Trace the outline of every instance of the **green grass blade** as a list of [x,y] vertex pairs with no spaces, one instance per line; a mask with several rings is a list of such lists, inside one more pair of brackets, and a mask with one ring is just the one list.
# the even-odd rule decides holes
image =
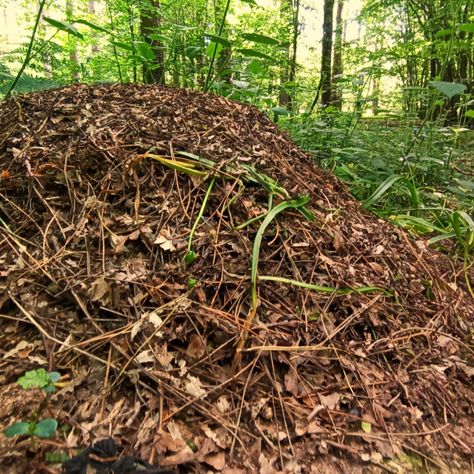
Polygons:
[[255,237],[252,253],[251,272],[251,304],[253,309],[255,309],[257,305],[257,292],[256,287],[260,248],[264,232],[270,223],[279,213],[284,211],[289,208],[296,209],[300,208],[306,205],[310,200],[310,196],[302,196],[300,197],[282,202],[270,210],[267,214],[260,226]]
[[212,178],[205,195],[200,209],[197,217],[193,224],[190,234],[188,242],[188,246],[186,256],[185,254],[184,260],[188,263],[192,263],[196,259],[196,255],[192,250],[192,241],[196,230],[201,220],[211,192],[215,182],[215,178]]
[[338,288],[316,285],[308,283],[282,277],[272,276],[260,276],[257,278],[261,281],[271,281],[288,284],[294,286],[308,289],[319,292],[326,293],[334,293],[338,294],[343,295],[354,293],[360,293],[362,294],[376,292],[381,292],[388,295],[392,295],[382,288],[373,286],[365,286],[353,288]]
[[400,181],[404,181],[406,179],[402,176],[398,175],[391,175],[383,181],[370,197],[364,202],[363,207],[368,208],[370,207],[377,201],[396,183]]

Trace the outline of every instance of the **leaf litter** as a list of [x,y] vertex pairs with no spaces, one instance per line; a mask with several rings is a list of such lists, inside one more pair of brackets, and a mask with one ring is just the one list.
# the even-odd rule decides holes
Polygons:
[[413,467],[463,472],[473,461],[473,332],[474,302],[464,288],[461,270],[444,256],[410,239],[405,232],[368,213],[351,197],[340,182],[322,170],[266,117],[253,108],[217,96],[158,86],[122,85],[81,85],[10,98],[0,105],[0,407],[0,423],[3,428],[34,411],[35,397],[26,396],[14,383],[23,372],[39,366],[60,372],[67,384],[50,398],[51,415],[69,428],[53,439],[39,442],[34,452],[24,440],[0,438],[0,463],[15,472],[60,472],[44,463],[44,452],[59,450],[73,456],[79,450],[111,435],[125,456],[131,454],[180,472],[368,472],[405,472]]

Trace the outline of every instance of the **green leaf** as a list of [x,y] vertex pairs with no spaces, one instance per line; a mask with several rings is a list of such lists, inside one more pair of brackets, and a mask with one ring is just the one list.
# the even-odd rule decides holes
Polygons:
[[341,295],[345,295],[355,293],[363,294],[370,293],[382,293],[391,296],[391,294],[382,288],[373,286],[364,286],[352,288],[339,288],[317,285],[283,277],[264,275],[265,276],[258,275],[258,281],[270,281],[292,285],[298,287],[304,288],[323,293],[332,293]]
[[276,39],[268,36],[255,33],[242,33],[242,37],[247,40],[250,41],[263,44],[274,45],[278,45],[281,43]]
[[136,52],[141,59],[147,61],[154,61],[155,59],[155,55],[152,49],[149,44],[143,41],[135,41],[134,44],[136,51]]
[[60,379],[61,375],[59,372],[49,372],[49,377],[51,382],[54,383],[58,381]]
[[188,264],[194,263],[194,262],[197,258],[197,254],[193,251],[188,251],[185,256],[184,258],[184,262]]
[[10,437],[22,435],[29,435],[30,433],[30,423],[28,422],[17,422],[5,429],[3,432],[6,437]]
[[171,39],[169,36],[161,34],[155,33],[145,35],[149,38],[155,41],[166,42],[171,41]]
[[111,44],[122,49],[132,52],[134,51],[133,46],[129,44],[121,42],[113,41],[112,40]]
[[363,421],[361,423],[361,429],[366,433],[370,434],[371,432],[371,423]]
[[192,59],[196,58],[200,53],[202,51],[202,47],[198,46],[187,46],[184,51],[186,56]]
[[[53,383],[59,379],[60,375],[56,372],[49,373],[44,369],[39,369],[26,372],[23,376],[18,379],[17,382],[21,387],[25,389],[34,388],[39,388],[44,389],[44,388],[55,384]],[[58,374],[59,378],[56,378]],[[50,375],[53,374],[53,376]]]
[[463,188],[463,191],[474,192],[474,181],[458,179],[456,178],[455,180],[459,187]]
[[205,33],[204,36],[209,39],[213,42],[218,43],[227,48],[230,48],[231,46],[231,42],[224,38],[210,33]]
[[443,29],[437,32],[436,31],[435,37],[439,38],[451,35],[455,32],[454,31],[453,29]]
[[304,206],[310,202],[310,196],[304,195],[289,200],[283,201],[268,211],[257,232],[253,244],[251,264],[251,275],[250,279],[251,283],[251,306],[253,311],[255,311],[257,307],[257,275],[261,243],[262,241],[264,232],[273,219],[280,213],[288,209],[297,209]]
[[34,435],[41,438],[51,438],[54,434],[58,426],[58,422],[54,419],[49,418],[41,421],[36,424],[33,431]]
[[463,32],[474,33],[474,23],[466,23],[459,25],[458,29]]
[[215,56],[216,58],[219,57],[220,52],[223,48],[223,45],[219,43],[213,42],[211,42],[208,47],[206,51],[206,54],[211,58]]
[[474,109],[469,109],[471,110],[467,110],[464,115],[466,116],[464,117],[470,118],[474,117]]
[[71,24],[66,23],[59,20],[54,19],[47,17],[43,17],[44,20],[52,26],[55,27],[60,30],[67,32],[67,33],[82,39],[84,38],[82,34]]
[[63,463],[69,460],[70,458],[66,453],[62,452],[48,452],[46,453],[45,454],[45,458],[46,462],[53,464],[56,464]]
[[429,84],[450,99],[465,92],[467,87],[463,84],[446,82],[442,81],[429,81]]
[[250,48],[240,48],[236,50],[241,54],[246,57],[256,57],[261,59],[265,59],[270,61],[274,61],[274,58],[268,55],[255,50]]
[[289,110],[284,107],[278,106],[276,106],[269,109],[273,112],[278,115],[286,116],[289,115]]
[[114,34],[110,31],[106,29],[88,21],[83,19],[79,19],[74,21],[75,24],[82,24],[94,30],[106,33],[110,35],[112,35]]
[[196,286],[198,282],[198,280],[194,278],[190,278],[189,280],[188,278],[187,286],[190,288],[192,288]]
[[260,74],[263,70],[263,68],[260,62],[261,61],[259,61],[255,59],[250,62],[247,68],[253,74]]
[[245,3],[251,6],[258,6],[258,5],[255,0],[241,0],[242,3]]
[[397,182],[401,180],[403,181],[406,179],[402,176],[398,175],[391,175],[381,183],[371,196],[364,202],[363,207],[368,208],[370,207],[378,200]]

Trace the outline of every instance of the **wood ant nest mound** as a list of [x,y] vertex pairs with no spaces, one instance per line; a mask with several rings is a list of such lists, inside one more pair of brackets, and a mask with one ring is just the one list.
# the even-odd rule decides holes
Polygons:
[[[32,409],[14,383],[23,372],[39,366],[60,372],[66,384],[51,398],[50,409],[58,420],[72,428],[53,443],[69,452],[112,434],[124,449],[163,466],[177,467],[182,472],[324,472],[323,468],[366,472],[367,466],[394,471],[409,460],[433,466],[463,469],[472,457],[473,370],[472,330],[474,303],[446,257],[361,208],[337,180],[315,166],[311,159],[258,110],[217,96],[157,86],[123,85],[76,86],[11,98],[0,105],[0,297],[2,406],[9,407],[0,418],[5,427]],[[1,436],[1,465],[20,463],[27,444]],[[44,441],[33,458],[34,471],[41,472],[41,454],[53,447]]]

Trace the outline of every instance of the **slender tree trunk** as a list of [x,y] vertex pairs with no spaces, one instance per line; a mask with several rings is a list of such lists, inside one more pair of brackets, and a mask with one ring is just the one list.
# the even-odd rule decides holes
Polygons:
[[[298,39],[299,33],[299,22],[300,0],[294,0],[293,11],[293,28],[292,49],[289,67],[289,82],[293,84],[296,80],[297,58]],[[291,111],[293,108],[295,99],[294,94],[290,94],[288,107]]]
[[288,108],[288,104],[290,103],[290,98],[285,88],[285,84],[289,81],[289,72],[290,54],[291,42],[290,38],[291,34],[290,26],[290,21],[292,6],[292,0],[281,0],[280,7],[280,20],[283,26],[281,35],[285,40],[281,42],[285,45],[286,58],[282,65],[281,63],[280,76],[279,106]]
[[[69,59],[70,59],[72,66],[72,78],[73,82],[79,82],[80,78],[80,70],[81,70],[78,52],[77,50],[75,38],[69,36],[68,40],[70,43]],[[69,23],[73,21],[74,11],[74,0],[66,0],[66,18]]]
[[323,37],[322,42],[321,78],[321,103],[323,107],[329,105],[331,101],[331,67],[333,43],[333,22],[334,0],[325,0],[324,3]]
[[280,83],[281,87],[279,97],[279,105],[285,107],[291,111],[294,105],[294,94],[290,93],[283,87],[286,82],[294,83],[296,79],[297,61],[298,40],[300,24],[299,20],[300,6],[300,0],[283,0],[281,4],[280,13],[284,23],[288,25],[285,29],[285,35],[287,39],[287,55],[288,63],[282,67],[280,78]]
[[144,65],[143,72],[143,78],[145,83],[156,83],[165,84],[165,79],[164,62],[165,62],[163,45],[160,41],[151,38],[150,35],[159,33],[161,25],[160,4],[159,0],[149,0],[149,6],[140,8],[140,27],[143,38],[149,45],[153,52],[154,58],[152,62],[152,67],[146,64]]
[[334,48],[333,59],[332,79],[333,91],[333,97],[332,102],[337,109],[341,110],[342,106],[342,89],[334,84],[340,79],[343,73],[343,63],[342,58],[343,44],[342,40],[343,36],[343,23],[342,16],[344,0],[338,0],[336,11],[336,24]]
[[[88,11],[89,15],[93,16],[95,20],[96,12],[96,0],[89,0],[88,5]],[[96,44],[95,40],[91,47],[91,50],[93,54],[95,54],[99,52],[99,48],[97,42]]]

